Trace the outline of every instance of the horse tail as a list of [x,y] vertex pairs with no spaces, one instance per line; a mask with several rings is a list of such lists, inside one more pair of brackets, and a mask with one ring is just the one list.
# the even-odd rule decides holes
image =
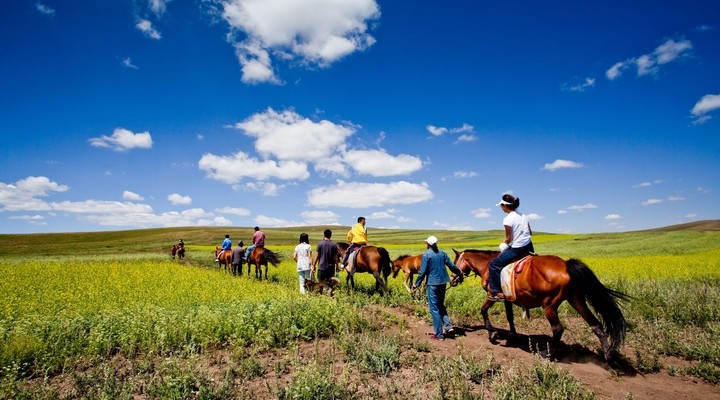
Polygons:
[[282,260],[282,259],[281,255],[270,250],[266,248],[264,250],[264,256],[268,262],[274,266],[277,266]]
[[627,301],[631,297],[623,293],[610,289],[604,286],[593,272],[587,265],[580,261],[575,259],[571,259],[566,262],[567,271],[570,276],[571,284],[575,293],[586,299],[593,308],[600,316],[605,327],[605,333],[610,337],[610,348],[615,349],[623,343],[627,327],[627,323],[618,304],[618,300]]
[[386,283],[387,283],[387,277],[391,274],[392,270],[392,261],[387,250],[382,247],[378,247],[377,250],[381,257],[382,269],[382,274]]

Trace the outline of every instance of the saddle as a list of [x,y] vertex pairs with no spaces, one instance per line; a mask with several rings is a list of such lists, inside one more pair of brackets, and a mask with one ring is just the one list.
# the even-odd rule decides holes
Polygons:
[[502,269],[500,277],[501,279],[501,287],[507,301],[512,302],[516,300],[515,283],[517,277],[523,270],[526,264],[535,254],[530,254],[517,261],[507,265]]
[[368,246],[366,245],[362,245],[360,246],[355,248],[348,258],[347,264],[345,270],[350,274],[354,274],[355,271],[356,259],[359,253],[359,252],[362,248]]

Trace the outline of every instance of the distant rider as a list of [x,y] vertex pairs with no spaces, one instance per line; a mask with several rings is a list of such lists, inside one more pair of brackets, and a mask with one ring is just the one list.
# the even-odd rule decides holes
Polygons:
[[357,224],[355,224],[347,234],[347,238],[350,244],[343,258],[342,265],[341,269],[345,269],[347,265],[347,261],[351,253],[357,249],[368,244],[366,224],[366,220],[363,216],[357,218]]

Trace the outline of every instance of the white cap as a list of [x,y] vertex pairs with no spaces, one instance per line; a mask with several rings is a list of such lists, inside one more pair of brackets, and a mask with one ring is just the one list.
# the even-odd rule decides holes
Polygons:
[[431,235],[426,239],[426,243],[430,245],[433,245],[437,243],[438,241],[437,237]]

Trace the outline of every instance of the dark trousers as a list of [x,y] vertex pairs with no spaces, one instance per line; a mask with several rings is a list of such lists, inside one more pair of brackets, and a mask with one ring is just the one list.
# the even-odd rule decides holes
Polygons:
[[509,264],[523,258],[531,252],[534,252],[534,248],[532,242],[522,248],[509,248],[503,252],[489,263],[490,274],[489,283],[490,292],[497,293],[502,292],[500,281],[500,274],[503,268]]

